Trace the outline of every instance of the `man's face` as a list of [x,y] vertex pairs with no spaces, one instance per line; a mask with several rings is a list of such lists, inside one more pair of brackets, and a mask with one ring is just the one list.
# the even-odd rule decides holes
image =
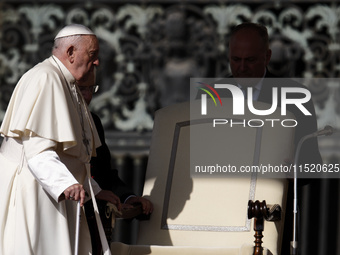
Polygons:
[[74,58],[73,71],[73,75],[77,81],[81,80],[82,79],[86,76],[87,76],[89,72],[94,72],[95,67],[99,65],[99,61],[98,57],[99,51],[99,44],[96,36],[90,36],[83,36],[83,39],[79,45],[79,46],[74,48],[73,56]]
[[229,57],[230,65],[233,77],[238,78],[262,78],[264,75],[266,66],[268,65],[271,55],[271,51],[266,48],[261,37],[256,32],[244,29],[237,32],[230,41],[229,46]]
[[92,71],[90,71],[83,79],[79,80],[77,84],[86,103],[89,105],[92,99],[93,95],[93,87],[95,84],[95,73]]

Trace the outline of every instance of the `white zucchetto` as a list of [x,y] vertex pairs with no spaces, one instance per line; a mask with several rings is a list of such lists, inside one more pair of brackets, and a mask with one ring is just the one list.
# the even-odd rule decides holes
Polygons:
[[63,29],[62,28],[59,32],[54,39],[54,40],[60,38],[69,36],[80,35],[95,35],[92,30],[85,26],[80,24],[73,24],[65,26]]

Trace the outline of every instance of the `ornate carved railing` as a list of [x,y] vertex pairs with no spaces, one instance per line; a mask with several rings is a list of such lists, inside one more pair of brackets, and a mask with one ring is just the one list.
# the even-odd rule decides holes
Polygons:
[[[333,1],[323,1],[323,5],[310,1],[269,1],[186,1],[179,3],[175,1],[131,1],[127,4],[123,1],[91,1],[77,2],[44,0],[32,3],[25,1],[1,1],[0,6],[0,92],[0,120],[4,112],[11,92],[22,73],[49,55],[54,36],[61,27],[69,23],[82,23],[92,28],[100,38],[101,56],[101,65],[98,71],[98,83],[101,87],[99,95],[95,97],[92,103],[92,109],[100,114],[106,129],[118,131],[131,131],[135,132],[152,129],[154,111],[161,107],[175,102],[187,100],[189,95],[188,77],[222,77],[229,73],[227,54],[227,44],[230,28],[243,21],[263,22],[269,30],[273,52],[270,70],[278,75],[300,77],[339,77],[339,15],[340,5]],[[337,101],[335,105],[338,115],[340,87],[310,87],[318,111],[323,109],[328,101]]]

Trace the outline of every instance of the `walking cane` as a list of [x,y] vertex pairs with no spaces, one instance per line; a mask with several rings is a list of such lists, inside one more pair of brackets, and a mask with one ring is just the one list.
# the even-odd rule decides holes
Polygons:
[[74,255],[78,255],[79,242],[79,238],[80,222],[81,217],[80,204],[80,200],[78,200],[77,205],[76,223],[76,227],[75,240],[75,246]]

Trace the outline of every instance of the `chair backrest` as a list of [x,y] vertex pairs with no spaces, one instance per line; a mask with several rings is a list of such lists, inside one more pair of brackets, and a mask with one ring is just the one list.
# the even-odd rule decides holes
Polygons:
[[[281,117],[279,110],[269,116],[256,116],[247,110],[244,115],[235,118],[232,112],[232,99],[223,99],[223,106],[209,107],[207,115],[201,115],[201,101],[197,100],[169,106],[156,112],[150,152],[143,195],[148,197],[154,204],[155,209],[149,221],[141,221],[137,244],[142,245],[159,245],[213,247],[240,247],[246,244],[254,244],[253,222],[247,218],[247,206],[249,200],[266,200],[266,204],[280,204],[285,209],[287,182],[284,175],[273,175],[268,178],[260,173],[254,174],[226,174],[206,173],[213,170],[227,171],[233,169],[237,171],[249,169],[253,166],[269,170],[270,166],[277,171],[287,158],[291,157],[294,134],[294,128],[282,126]],[[278,223],[266,222],[264,231],[263,246],[267,248],[274,254],[279,254],[283,225],[283,220]],[[258,109],[269,109],[268,104],[254,102],[254,106]],[[227,124],[213,126],[213,119],[228,120]],[[285,119],[295,119],[289,112]],[[230,121],[233,117],[235,125],[231,126]]]

